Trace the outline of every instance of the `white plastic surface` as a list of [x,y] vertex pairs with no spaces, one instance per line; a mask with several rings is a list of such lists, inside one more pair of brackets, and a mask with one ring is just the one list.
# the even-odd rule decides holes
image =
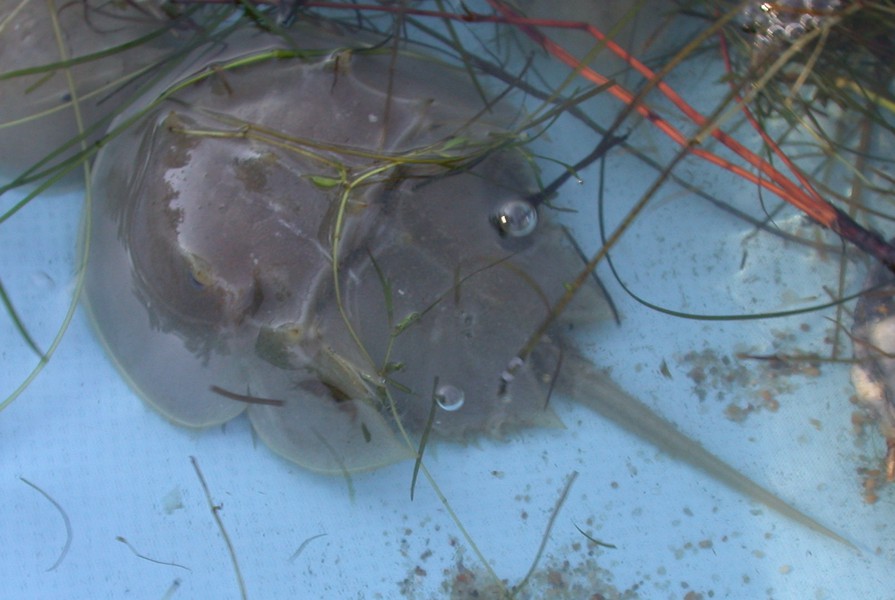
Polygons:
[[[707,448],[855,544],[856,550],[818,535],[744,499],[686,465],[671,460],[565,398],[553,404],[568,427],[560,431],[528,431],[505,441],[483,440],[467,447],[442,444],[428,448],[425,461],[449,504],[445,504],[422,475],[410,501],[412,462],[345,480],[311,474],[279,458],[254,440],[244,416],[214,430],[194,431],[172,426],[133,395],[103,354],[80,308],[54,358],[27,391],[0,414],[0,566],[1,596],[13,598],[240,598],[235,570],[190,458],[195,457],[230,539],[249,598],[444,598],[464,583],[489,598],[490,577],[447,510],[449,505],[497,575],[511,588],[526,575],[566,481],[577,472],[534,575],[519,597],[612,598],[888,598],[895,554],[893,485],[883,489],[876,504],[866,504],[858,467],[875,468],[885,447],[871,427],[859,438],[852,429],[848,365],[831,363],[798,374],[738,356],[830,352],[835,310],[769,320],[699,321],[668,316],[637,303],[622,291],[604,264],[599,271],[623,315],[621,326],[605,322],[586,346],[621,386],[662,413]],[[622,278],[641,298],[684,312],[716,315],[785,310],[826,302],[839,273],[838,256],[818,254],[765,233],[753,234],[749,225],[670,183],[651,203],[612,254]],[[81,194],[41,198],[0,227],[0,278],[39,346],[46,349],[70,299]],[[610,230],[657,175],[619,149],[607,161],[605,203]],[[754,187],[690,158],[674,172],[762,219]],[[557,203],[579,209],[577,234],[587,254],[599,248],[595,222],[599,170],[593,166],[565,186]],[[4,313],[0,318],[0,394],[8,394],[36,362]],[[562,121],[551,133],[553,143],[574,155],[594,143],[573,121]],[[811,226],[790,210],[774,217],[780,229],[805,233]],[[680,73],[691,96],[713,79],[695,68]],[[640,147],[666,143],[641,123],[631,137]],[[730,406],[755,409],[741,423],[728,418]],[[848,279],[855,290],[863,267],[849,264]],[[24,481],[37,485],[58,504],[59,509]],[[843,356],[850,356],[847,339],[841,338]],[[609,545],[595,546],[580,531]],[[61,510],[70,522],[70,548],[65,525]]]

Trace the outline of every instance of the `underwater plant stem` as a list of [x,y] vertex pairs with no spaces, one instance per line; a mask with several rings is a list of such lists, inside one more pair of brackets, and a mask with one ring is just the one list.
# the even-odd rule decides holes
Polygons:
[[176,578],[171,584],[165,593],[161,600],[170,600],[174,595],[180,587],[182,583],[180,579]]
[[[864,119],[860,126],[860,137],[855,164],[856,169],[853,175],[851,187],[848,193],[847,200],[851,214],[855,214],[862,205],[862,199],[865,189],[865,180],[861,175],[865,170],[872,137],[872,125],[868,119]],[[847,282],[846,276],[849,263],[845,252],[839,254],[839,262],[838,277],[836,293],[830,295],[833,299],[845,297]],[[839,359],[841,342],[843,337],[843,327],[834,327],[831,345],[831,358],[835,360]],[[845,323],[845,314],[846,309],[844,304],[839,304],[836,308],[835,323]]]
[[12,320],[15,327],[28,346],[42,361],[46,361],[47,357],[39,347],[28,331],[24,323],[19,316],[1,280],[0,281],[0,303],[2,303],[5,310]]
[[393,168],[390,164],[385,166],[377,166],[360,175],[350,182],[343,183],[343,189],[340,194],[339,202],[333,227],[331,233],[332,272],[334,295],[342,320],[358,349],[362,353],[367,364],[375,365],[366,348],[356,331],[345,309],[342,295],[340,279],[341,241],[347,209],[351,193],[369,179],[373,179],[378,175]]
[[554,305],[547,316],[535,330],[521,350],[518,355],[523,361],[530,355],[553,324],[557,315],[561,314],[573,299],[577,292],[594,272],[598,264],[608,253],[611,248],[616,244],[649,202],[675,166],[687,155],[685,148],[668,164],[657,179],[635,205],[629,211],[611,235],[597,252],[587,263],[575,279],[566,285],[566,291]]
[[69,552],[73,537],[73,533],[70,518],[60,504],[45,491],[34,483],[20,476],[19,479],[24,483],[38,492],[56,508],[62,518],[66,533],[66,540],[60,553],[56,561],[50,567],[46,569],[47,572],[55,570],[63,561]]
[[285,401],[278,399],[263,398],[245,394],[240,394],[229,391],[216,385],[213,385],[209,388],[211,392],[232,400],[243,402],[250,404],[272,406],[283,406]]
[[231,560],[240,591],[240,597],[244,600],[248,597],[246,587],[241,572],[233,544],[227,532],[219,513],[221,506],[215,504],[209,488],[195,456],[191,456],[190,459],[205,496],[209,508],[228,549]]
[[[69,305],[57,332],[46,351],[28,375],[13,392],[0,402],[0,413],[25,391],[47,364],[63,339],[74,316],[83,287],[88,255],[90,224],[90,210],[92,202],[91,167],[85,160],[82,165],[85,182],[84,214],[86,215],[82,232],[83,237],[79,249],[80,255],[77,261],[75,273],[75,285]],[[65,67],[64,71],[71,98],[71,104],[78,130],[81,135],[81,145],[82,151],[86,150],[86,142],[82,136],[85,130],[81,113],[78,93],[69,69]],[[48,9],[53,26],[55,39],[62,61],[68,59],[68,52],[58,19],[58,14],[54,0],[47,0]],[[63,174],[59,174],[38,188],[40,190],[51,185],[51,181],[61,178]],[[38,193],[36,189],[31,195]]]
[[433,426],[436,413],[438,408],[437,401],[437,392],[439,379],[437,375],[433,382],[433,387],[431,397],[431,404],[428,417],[420,439],[413,470],[410,489],[410,498],[413,502],[415,491],[415,487],[427,442]]
[[293,563],[302,553],[309,544],[315,540],[326,536],[326,533],[321,533],[309,537],[304,540],[290,557],[287,562]]
[[12,22],[16,17],[26,6],[31,0],[21,0],[17,6],[0,20],[0,36],[2,34],[8,24]]
[[116,536],[115,540],[125,545],[136,557],[149,562],[163,566],[168,566],[182,569],[192,573],[190,568],[177,563],[158,560],[150,557],[139,552],[127,539],[122,536]]
[[535,572],[538,564],[542,556],[547,543],[556,520],[578,476],[578,471],[573,471],[567,478],[562,491],[552,511],[537,551],[530,567],[523,579],[512,589],[512,598],[520,591],[524,589]]

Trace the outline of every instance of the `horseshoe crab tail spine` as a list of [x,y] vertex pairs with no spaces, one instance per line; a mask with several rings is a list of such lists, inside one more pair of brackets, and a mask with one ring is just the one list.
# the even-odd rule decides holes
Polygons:
[[567,350],[564,357],[566,373],[575,375],[559,376],[558,390],[601,415],[627,431],[648,442],[664,452],[703,472],[719,482],[789,519],[851,548],[859,550],[852,542],[816,521],[752,480],[680,432],[675,426],[658,415],[649,407],[620,389],[604,374],[598,371],[589,360],[574,350]]

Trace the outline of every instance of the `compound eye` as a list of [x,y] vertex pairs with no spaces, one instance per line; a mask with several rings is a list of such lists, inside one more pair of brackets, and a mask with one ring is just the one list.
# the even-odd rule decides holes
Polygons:
[[521,199],[513,199],[500,204],[491,219],[498,228],[502,235],[507,235],[513,237],[525,237],[534,231],[538,222],[537,208],[529,202]]

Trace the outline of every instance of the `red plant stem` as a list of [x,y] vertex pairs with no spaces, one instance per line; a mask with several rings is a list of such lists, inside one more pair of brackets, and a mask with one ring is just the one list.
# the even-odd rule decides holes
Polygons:
[[[895,250],[881,236],[864,228],[842,211],[823,199],[787,157],[784,161],[809,192],[797,186],[769,163],[718,128],[711,128],[710,135],[748,162],[766,177],[761,177],[694,145],[694,141],[689,139],[648,107],[638,104],[635,110],[680,145],[688,148],[691,153],[722,167],[774,193],[820,223],[875,257],[895,272]],[[707,119],[687,103],[665,82],[657,79],[654,72],[592,25],[588,23],[529,19],[518,15],[500,0],[488,0],[489,4],[503,15],[507,23],[514,25],[555,57],[576,70],[584,77],[597,85],[605,85],[609,80],[585,65],[539,30],[535,25],[583,30],[602,43],[646,78],[655,82],[656,87],[686,116],[699,126],[707,126]],[[637,100],[633,94],[616,83],[608,91],[628,105]]]
[[[735,100],[741,104],[743,113],[753,128],[768,146],[784,163],[787,167],[796,177],[805,189],[819,202],[824,202],[802,172],[782,150],[765,129],[761,127],[751,110],[743,101],[734,82],[731,78],[729,84]],[[726,71],[728,75],[732,74],[733,69],[726,38],[723,34],[719,34],[720,48]]]
[[[768,163],[722,131],[715,129],[710,134],[766,175],[777,187],[770,187],[768,181],[738,167],[703,149],[693,146],[693,142],[660,116],[646,106],[639,105],[634,109],[645,118],[654,124],[674,141],[684,147],[691,146],[691,153],[718,165],[727,168],[757,184],[765,187],[792,202],[787,193],[797,197],[795,204],[823,223],[830,221],[832,214],[824,209],[817,211],[807,202],[803,208],[798,202],[806,200],[804,192]],[[498,0],[487,0],[495,9],[504,12],[508,23],[515,25],[554,56],[571,67],[579,70],[582,76],[598,85],[605,85],[609,80],[589,67],[581,65],[580,61],[532,25],[530,19],[519,17],[508,7]],[[557,26],[580,29],[588,33],[629,64],[647,79],[656,80],[656,74],[641,62],[590,24],[560,21],[539,21],[544,26]],[[705,117],[689,105],[666,82],[658,81],[655,86],[686,116],[700,127],[706,125]],[[627,104],[631,104],[635,98],[634,94],[615,83],[608,91]]]

